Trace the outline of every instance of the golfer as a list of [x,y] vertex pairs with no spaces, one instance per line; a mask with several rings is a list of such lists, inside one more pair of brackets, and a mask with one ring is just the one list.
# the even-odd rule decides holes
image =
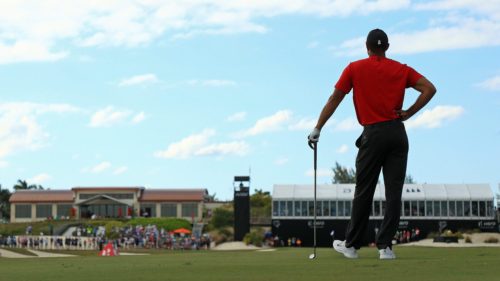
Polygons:
[[[322,110],[316,126],[308,137],[310,142],[318,142],[322,128],[348,93],[353,89],[353,100],[358,121],[364,128],[362,134],[356,141],[356,145],[359,149],[356,160],[356,187],[352,207],[351,218],[347,228],[344,242],[336,239],[333,244],[335,250],[341,253],[348,258],[358,258],[357,250],[362,246],[368,223],[374,193],[381,170],[384,177],[386,204],[385,216],[376,237],[376,244],[379,251],[380,259],[395,259],[396,257],[392,249],[392,240],[399,223],[402,190],[406,173],[408,149],[408,141],[403,121],[409,119],[428,103],[436,92],[434,85],[428,80],[412,68],[386,57],[386,52],[390,46],[386,33],[380,29],[373,29],[367,36],[366,45],[368,58],[350,63],[344,70],[335,86],[333,93]],[[420,93],[414,104],[405,110],[402,109],[405,91],[410,86]]]

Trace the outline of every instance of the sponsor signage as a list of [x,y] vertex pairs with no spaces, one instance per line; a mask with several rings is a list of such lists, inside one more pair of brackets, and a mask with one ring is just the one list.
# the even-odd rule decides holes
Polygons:
[[[316,226],[317,230],[319,228],[324,228],[325,224],[325,222],[323,221],[316,221]],[[312,221],[308,221],[308,226],[309,228],[313,228],[314,226],[314,221],[310,220]]]
[[478,224],[479,229],[482,230],[497,230],[497,222],[495,221],[479,221]]
[[236,191],[234,194],[235,197],[247,197],[249,196],[249,192],[247,191]]

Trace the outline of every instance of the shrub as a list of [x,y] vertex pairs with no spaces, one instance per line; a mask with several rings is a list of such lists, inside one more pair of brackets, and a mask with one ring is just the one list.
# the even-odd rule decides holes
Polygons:
[[234,222],[234,211],[231,209],[223,207],[219,207],[221,208],[216,208],[213,212],[212,217],[210,223],[213,227],[215,229],[219,229],[227,227],[233,226]]
[[120,228],[124,226],[125,225],[121,222],[117,221],[110,221],[105,224],[106,233],[106,237],[113,239],[119,238],[120,234],[119,235],[120,229]]
[[233,234],[232,229],[228,227],[229,228],[224,228],[214,231],[210,233],[211,239],[216,245],[233,240]]
[[251,244],[255,246],[261,247],[263,243],[264,237],[264,231],[260,228],[256,228],[258,229],[253,230],[245,235],[243,239],[243,241],[246,245]]
[[465,236],[465,243],[472,243],[472,241],[470,237],[471,236]]
[[494,237],[489,237],[485,239],[484,242],[485,243],[497,243],[499,242],[498,238]]
[[128,225],[134,226],[141,225],[145,226],[148,225],[156,225],[159,229],[163,228],[168,231],[172,231],[181,228],[185,228],[191,230],[192,227],[190,222],[184,219],[176,218],[144,218],[136,218],[132,219],[125,224]]

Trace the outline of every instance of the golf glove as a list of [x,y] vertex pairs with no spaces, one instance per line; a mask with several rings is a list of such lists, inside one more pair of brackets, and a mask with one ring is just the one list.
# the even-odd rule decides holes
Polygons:
[[316,128],[314,128],[312,132],[309,134],[308,138],[309,142],[311,142],[315,143],[319,141],[320,134],[320,130]]

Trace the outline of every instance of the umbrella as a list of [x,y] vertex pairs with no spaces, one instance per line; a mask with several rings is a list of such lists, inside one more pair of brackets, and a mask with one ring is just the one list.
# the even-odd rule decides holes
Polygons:
[[175,230],[172,232],[179,234],[189,234],[192,232],[189,230],[184,228],[180,228]]

